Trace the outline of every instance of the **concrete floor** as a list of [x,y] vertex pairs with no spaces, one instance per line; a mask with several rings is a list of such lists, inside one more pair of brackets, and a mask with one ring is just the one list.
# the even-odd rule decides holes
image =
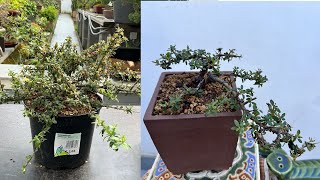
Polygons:
[[71,7],[72,3],[71,0],[61,0],[61,12],[64,13],[71,13],[72,11]]
[[0,54],[0,65],[14,50],[14,48],[5,48],[5,53],[4,51],[2,57]]
[[117,152],[112,151],[102,139],[99,135],[99,129],[96,129],[94,134],[90,156],[87,163],[78,168],[70,170],[53,170],[47,169],[32,161],[32,164],[28,166],[27,174],[23,175],[20,171],[21,166],[25,159],[25,156],[32,153],[32,144],[28,143],[31,139],[31,134],[29,124],[29,120],[22,115],[23,105],[5,104],[7,105],[0,105],[0,143],[2,144],[0,147],[0,180],[35,180],[39,179],[44,180],[60,179],[67,180],[71,179],[84,180],[94,179],[95,180],[133,180],[140,179],[141,172],[140,167],[140,107],[135,105],[133,115],[128,115],[121,111],[102,108],[100,114],[102,118],[107,120],[108,123],[113,123],[118,124],[119,132],[127,136],[128,142],[133,149],[127,150],[122,149]]
[[74,28],[74,23],[70,14],[60,14],[57,21],[56,28],[55,28],[53,37],[51,42],[51,46],[53,46],[57,43],[60,44],[64,42],[64,41],[67,37],[71,37],[73,42],[77,47],[78,52],[80,52],[80,50],[79,41]]

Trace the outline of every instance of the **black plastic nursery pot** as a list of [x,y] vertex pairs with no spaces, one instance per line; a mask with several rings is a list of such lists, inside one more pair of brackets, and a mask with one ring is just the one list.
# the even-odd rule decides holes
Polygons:
[[[56,117],[57,124],[53,124],[48,132],[45,137],[46,139],[41,145],[39,150],[35,154],[35,160],[40,164],[48,168],[53,169],[66,169],[77,168],[85,163],[89,156],[95,124],[92,123],[96,120],[91,118],[90,119],[90,115],[79,115],[75,116]],[[41,130],[44,124],[33,118],[30,118],[30,122],[32,137],[38,134]],[[35,148],[34,143],[33,146]]]
[[140,52],[140,48],[123,48],[121,47],[116,50],[116,54],[113,56],[111,57],[119,59],[132,61],[137,62],[135,61],[140,61],[141,54]]

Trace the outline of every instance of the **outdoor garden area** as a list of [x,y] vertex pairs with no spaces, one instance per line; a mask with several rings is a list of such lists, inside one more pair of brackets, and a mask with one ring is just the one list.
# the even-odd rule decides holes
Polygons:
[[0,148],[1,168],[1,179],[125,179],[138,179],[140,175],[140,37],[140,2],[133,0],[118,1],[46,0],[0,0],[0,112],[1,116],[0,137],[0,142],[7,145]]
[[1,15],[1,36],[0,45],[2,52],[1,64],[32,64],[32,60],[35,54],[35,49],[43,43],[43,42],[50,43],[52,38],[56,23],[60,10],[60,4],[58,1],[44,2],[25,1],[21,0],[13,1],[8,1],[2,0],[0,9]]

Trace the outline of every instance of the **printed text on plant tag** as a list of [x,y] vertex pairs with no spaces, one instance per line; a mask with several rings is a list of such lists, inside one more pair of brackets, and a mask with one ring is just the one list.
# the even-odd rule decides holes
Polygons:
[[62,156],[67,155],[75,155],[79,154],[80,145],[81,137],[81,133],[69,134],[60,133],[56,133],[55,135],[54,148],[54,157]]

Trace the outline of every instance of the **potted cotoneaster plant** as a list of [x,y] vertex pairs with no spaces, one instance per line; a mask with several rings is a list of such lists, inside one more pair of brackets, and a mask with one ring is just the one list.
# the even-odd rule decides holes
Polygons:
[[[103,95],[111,100],[116,100],[118,91],[124,91],[134,93],[140,93],[140,77],[128,70],[126,78],[133,78],[138,82],[133,85],[121,83],[121,79],[116,85],[109,77],[119,72],[119,65],[114,65],[108,59],[115,54],[115,50],[126,40],[122,29],[117,28],[112,36],[110,35],[106,41],[102,41],[79,53],[77,51],[70,38],[66,39],[64,43],[60,46],[56,45],[52,47],[48,44],[40,46],[35,57],[35,64],[23,66],[20,73],[10,73],[12,80],[12,90],[7,90],[1,84],[0,93],[0,104],[11,102],[18,103],[23,102],[25,106],[24,115],[30,118],[30,122],[34,152],[32,155],[28,155],[25,163],[22,168],[23,173],[34,155],[37,162],[49,168],[55,169],[74,168],[80,166],[85,163],[89,155],[93,132],[95,125],[101,128],[101,135],[109,144],[110,148],[117,151],[121,147],[127,148],[130,146],[126,142],[126,137],[118,134],[116,126],[106,124],[104,120],[100,119],[98,114],[103,104],[98,93]],[[132,111],[131,107],[125,106],[105,106],[108,108],[115,108],[131,114]]]
[[[171,46],[165,54],[161,54],[161,58],[153,62],[164,69],[171,69],[171,65],[182,63],[189,65],[191,70],[197,69],[200,71],[180,72],[163,72],[160,77],[144,117],[144,122],[157,149],[161,157],[171,172],[178,174],[201,170],[213,170],[218,171],[229,168],[232,164],[237,145],[238,134],[243,132],[250,128],[255,141],[259,146],[261,153],[267,155],[274,150],[282,147],[286,144],[289,147],[291,155],[294,159],[304,153],[305,149],[312,150],[315,146],[315,142],[313,139],[303,142],[299,129],[296,134],[291,132],[291,127],[285,120],[285,115],[272,100],[267,104],[268,110],[265,114],[257,107],[256,98],[253,91],[253,87],[246,88],[242,85],[235,86],[237,78],[243,81],[252,81],[254,86],[260,87],[267,81],[267,77],[263,75],[261,70],[253,71],[247,71],[238,67],[234,67],[233,71],[220,71],[220,65],[222,61],[230,61],[241,56],[235,53],[234,49],[225,52],[220,48],[213,54],[209,53],[204,50],[193,50],[188,47],[182,50],[177,50],[175,46]],[[274,133],[276,137],[273,141],[269,142],[264,138],[267,132]]]

